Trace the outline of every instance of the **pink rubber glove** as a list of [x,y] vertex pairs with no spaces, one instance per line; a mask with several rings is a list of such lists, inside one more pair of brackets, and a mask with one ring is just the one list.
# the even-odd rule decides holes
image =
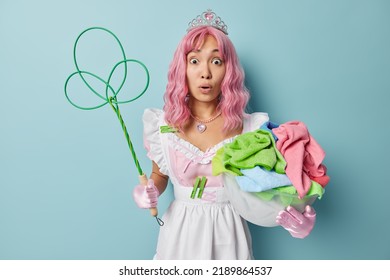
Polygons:
[[148,179],[148,185],[146,186],[142,185],[138,185],[134,188],[133,193],[133,197],[138,207],[147,209],[149,208],[153,208],[157,206],[158,196],[159,196],[159,192],[152,179]]
[[316,217],[316,212],[311,206],[307,205],[304,212],[305,213],[301,213],[294,208],[289,206],[284,210],[279,213],[276,219],[276,222],[290,232],[291,235],[296,238],[304,238],[309,235],[313,228],[315,223]]

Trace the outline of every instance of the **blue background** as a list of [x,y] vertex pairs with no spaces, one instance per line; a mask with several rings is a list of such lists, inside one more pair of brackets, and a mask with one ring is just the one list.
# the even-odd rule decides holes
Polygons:
[[[150,70],[151,80],[148,92],[134,103],[121,106],[122,114],[129,130],[142,167],[148,175],[151,167],[142,144],[142,112],[147,107],[162,107],[168,66],[179,41],[184,35],[188,22],[207,8],[212,8],[229,25],[229,35],[235,46],[247,75],[246,83],[252,94],[250,111],[267,111],[273,121],[280,123],[295,119],[305,122],[311,133],[327,152],[325,161],[331,180],[323,199],[314,203],[318,213],[317,224],[311,235],[304,240],[294,239],[281,227],[265,228],[250,225],[256,259],[390,259],[390,232],[389,205],[390,190],[388,182],[389,137],[388,112],[390,85],[390,2],[385,0],[279,1],[180,1],[42,1],[1,0],[0,8],[0,259],[151,259],[154,254],[159,228],[146,210],[138,209],[131,197],[131,190],[137,183],[137,174],[116,116],[108,106],[92,111],[77,110],[67,102],[64,95],[64,81],[75,69],[73,62],[73,45],[80,32],[89,27],[100,26],[110,29],[120,38],[128,57],[142,60]],[[118,47],[107,34],[91,32],[91,36],[80,42],[79,61],[84,69],[106,77],[114,63],[121,59]],[[96,104],[100,101],[75,78],[71,84],[72,92],[80,93],[80,102]],[[142,86],[144,77],[137,67],[129,65],[135,78],[126,85],[135,92]],[[172,191],[168,190],[160,199],[159,210],[163,214],[172,198]]]

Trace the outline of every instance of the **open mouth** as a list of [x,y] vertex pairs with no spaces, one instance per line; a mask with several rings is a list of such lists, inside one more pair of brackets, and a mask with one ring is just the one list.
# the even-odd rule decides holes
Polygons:
[[202,93],[205,94],[209,93],[211,90],[211,86],[200,86],[199,88]]
[[200,89],[205,90],[210,90],[211,88],[211,86],[209,85],[204,85],[200,86]]

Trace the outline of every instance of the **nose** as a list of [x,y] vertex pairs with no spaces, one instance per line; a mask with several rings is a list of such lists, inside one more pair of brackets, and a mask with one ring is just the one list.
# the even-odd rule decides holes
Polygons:
[[201,72],[201,78],[204,79],[211,79],[212,75],[208,65],[207,64],[203,66]]

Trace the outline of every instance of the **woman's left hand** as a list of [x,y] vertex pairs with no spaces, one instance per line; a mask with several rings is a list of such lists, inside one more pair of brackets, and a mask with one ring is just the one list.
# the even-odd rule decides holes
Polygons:
[[289,206],[284,210],[279,213],[276,219],[276,223],[280,225],[290,232],[291,235],[296,238],[304,238],[309,235],[314,226],[316,218],[316,214],[315,210],[311,206],[307,205],[304,212],[301,213],[293,207]]

